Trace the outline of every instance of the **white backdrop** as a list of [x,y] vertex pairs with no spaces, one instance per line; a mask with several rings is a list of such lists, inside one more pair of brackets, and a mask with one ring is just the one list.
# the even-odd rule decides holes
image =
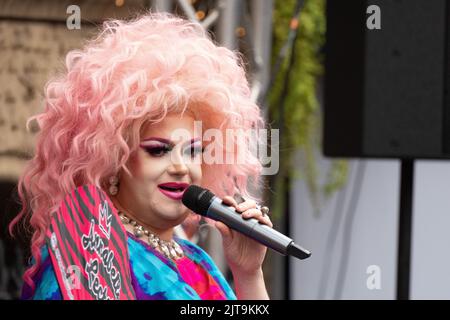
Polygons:
[[[400,164],[399,160],[368,160],[350,159],[349,181],[345,188],[326,201],[322,198],[320,216],[315,215],[312,209],[310,198],[304,180],[295,180],[291,200],[292,236],[296,242],[312,251],[312,257],[305,261],[291,259],[292,299],[396,299],[396,274]],[[411,299],[450,299],[450,161],[416,161],[413,212],[413,237],[411,283]],[[366,273],[369,265],[379,269],[380,288],[369,289],[366,280],[374,275]],[[325,172],[331,162],[323,158],[319,167]],[[359,189],[359,197],[354,197]],[[329,236],[335,232],[336,237]],[[358,178],[361,182],[358,188]]]

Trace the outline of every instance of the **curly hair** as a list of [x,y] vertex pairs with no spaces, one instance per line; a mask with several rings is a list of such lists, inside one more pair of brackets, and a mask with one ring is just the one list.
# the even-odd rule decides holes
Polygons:
[[[32,230],[31,251],[36,263],[25,272],[24,280],[34,289],[32,278],[41,263],[40,250],[45,241],[45,232],[50,222],[51,214],[56,211],[63,197],[79,185],[93,184],[106,190],[107,179],[122,169],[127,171],[126,162],[138,148],[141,130],[148,121],[155,123],[162,121],[167,114],[183,114],[187,109],[208,128],[235,129],[264,128],[264,121],[256,104],[252,102],[243,60],[240,54],[215,44],[208,33],[200,25],[166,13],[147,13],[131,21],[112,20],[105,22],[99,35],[86,43],[82,50],[73,50],[67,54],[65,64],[66,70],[45,85],[45,111],[30,118],[27,123],[27,128],[34,119],[39,126],[34,157],[28,163],[18,182],[18,193],[23,208],[10,225],[10,233],[22,218]],[[245,162],[237,164],[202,164],[203,175],[202,184],[220,196],[228,194],[237,188],[245,197],[258,199],[249,193],[249,182],[260,185],[262,165],[249,150],[250,136],[242,140],[233,139],[233,150],[243,150]]]

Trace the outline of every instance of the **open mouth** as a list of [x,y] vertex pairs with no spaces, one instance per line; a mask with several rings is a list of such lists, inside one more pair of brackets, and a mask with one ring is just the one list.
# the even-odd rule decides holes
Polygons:
[[164,190],[175,192],[180,192],[185,190],[187,188],[183,187],[173,187],[163,186],[161,185],[158,187]]
[[166,196],[172,199],[176,200],[180,200],[182,197],[184,192],[187,188],[190,185],[186,183],[170,182],[171,183],[166,183],[158,185],[159,190]]

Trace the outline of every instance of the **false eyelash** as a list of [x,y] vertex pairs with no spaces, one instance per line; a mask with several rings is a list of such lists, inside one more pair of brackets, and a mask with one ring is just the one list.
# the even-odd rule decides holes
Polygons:
[[[144,149],[149,155],[159,157],[157,156],[162,156],[168,152],[169,152],[173,149],[172,148],[165,146],[151,146],[153,147],[146,146],[148,147],[144,147]],[[160,154],[160,152],[164,152],[164,154]]]

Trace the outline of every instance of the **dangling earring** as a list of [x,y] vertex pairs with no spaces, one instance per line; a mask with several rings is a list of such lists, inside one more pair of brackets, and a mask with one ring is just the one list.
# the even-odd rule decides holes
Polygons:
[[118,193],[118,184],[119,180],[117,176],[114,175],[109,178],[109,185],[110,183],[109,190],[109,194],[114,196],[115,195]]

